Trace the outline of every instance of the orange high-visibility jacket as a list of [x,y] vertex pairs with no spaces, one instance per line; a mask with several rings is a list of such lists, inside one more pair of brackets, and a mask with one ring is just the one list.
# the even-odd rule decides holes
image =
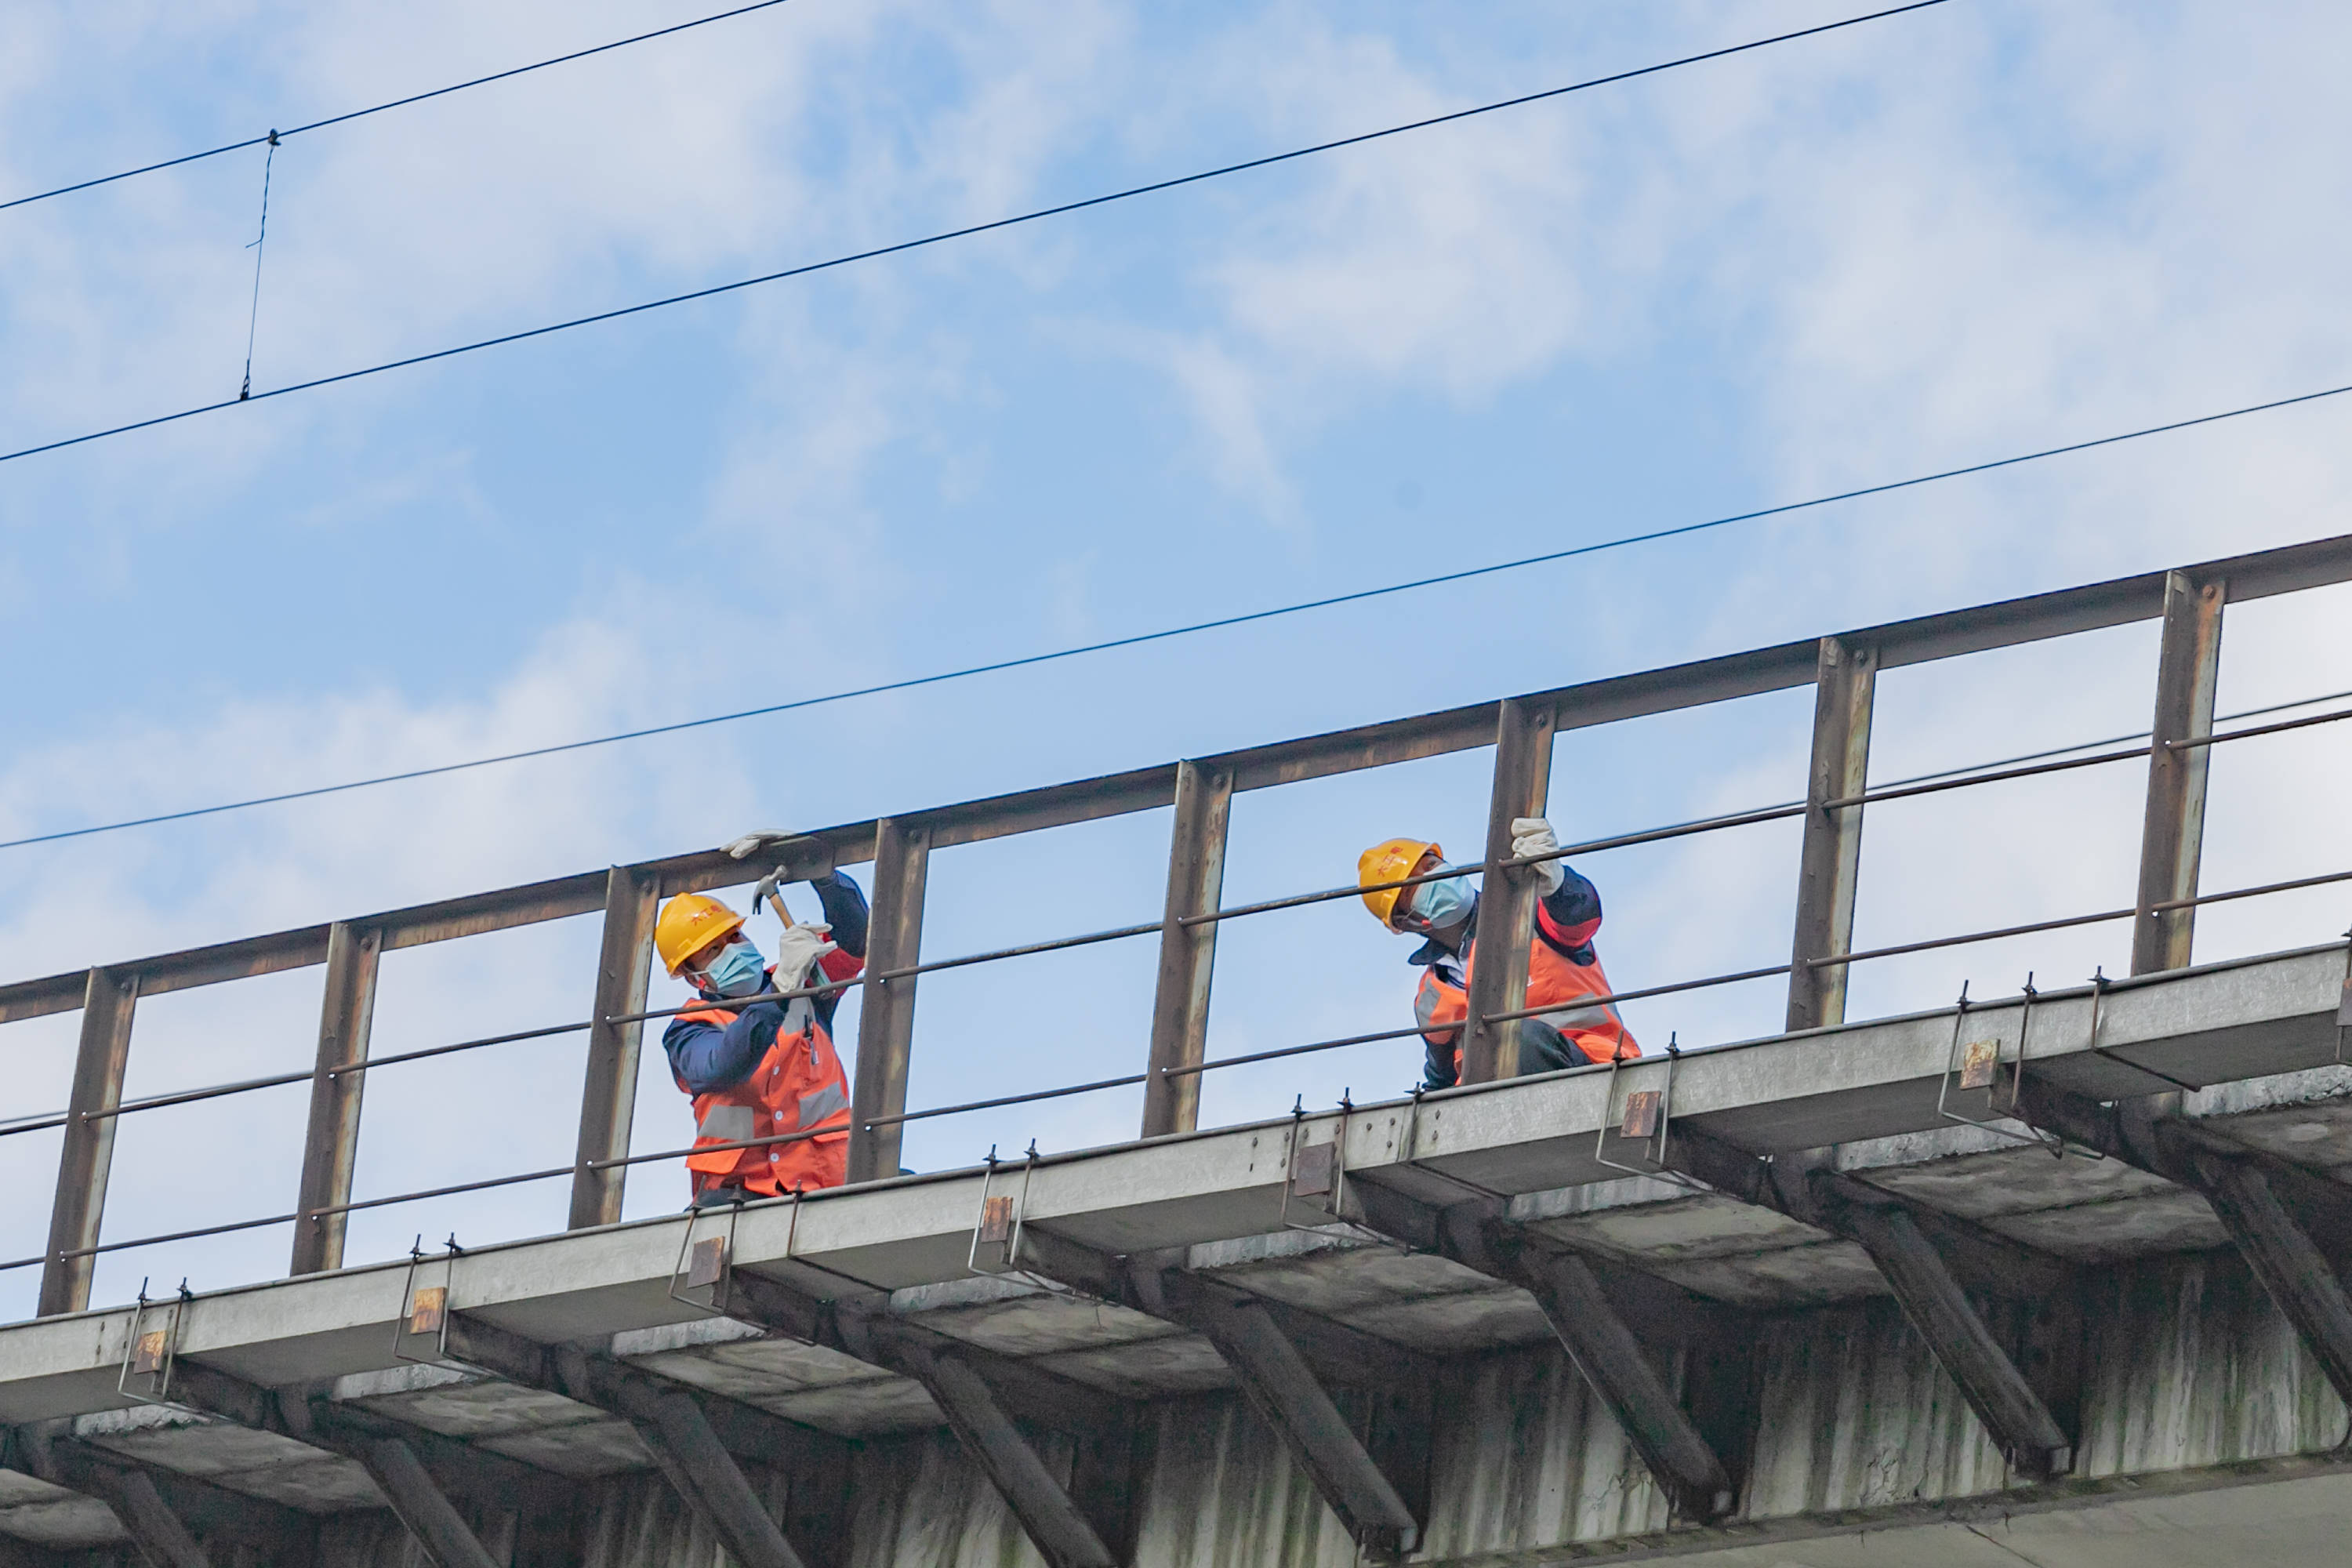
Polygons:
[[[687,1159],[698,1192],[718,1185],[739,1185],[766,1194],[844,1184],[851,1113],[846,1079],[829,1034],[804,996],[785,1004],[785,1024],[749,1079],[725,1089],[693,1094],[680,1077],[679,1089],[692,1095],[697,1124],[696,1150],[822,1127],[819,1136],[762,1146],[698,1152]],[[737,1016],[738,1010],[714,1003],[678,1016],[724,1028]]]
[[[1538,934],[1531,936],[1526,1007],[1546,1009],[1538,1017],[1596,1063],[1638,1057],[1641,1051],[1612,1004],[1594,1000],[1614,994],[1594,951],[1590,963],[1576,963]],[[1466,989],[1440,976],[1437,963],[1424,968],[1416,997],[1416,1016],[1428,1040],[1438,1047],[1454,1046],[1458,1075],[1460,1026],[1468,1015]],[[1475,966],[1476,942],[1475,936],[1462,957],[1465,984]]]

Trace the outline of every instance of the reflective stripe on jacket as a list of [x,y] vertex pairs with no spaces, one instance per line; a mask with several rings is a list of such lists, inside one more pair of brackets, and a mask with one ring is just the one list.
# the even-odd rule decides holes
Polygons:
[[[1597,999],[1613,994],[1595,952],[1589,962],[1579,963],[1538,936],[1531,938],[1525,1007],[1544,1009],[1538,1018],[1554,1028],[1595,1063],[1640,1056],[1640,1050],[1612,1005]],[[1467,985],[1475,963],[1475,937],[1457,962],[1434,962],[1423,970],[1416,999],[1416,1019],[1432,1045],[1454,1047],[1458,1074],[1460,1026],[1467,1016]]]
[[[691,1093],[697,1121],[696,1150],[820,1128],[825,1130],[816,1137],[750,1148],[717,1148],[687,1158],[698,1192],[717,1185],[740,1185],[764,1194],[838,1185],[845,1181],[846,1146],[851,1117],[847,1083],[829,1033],[805,998],[796,998],[785,1006],[785,1023],[749,1078],[728,1088],[694,1094],[680,1077],[680,1089]],[[677,1016],[682,1019],[725,1028],[739,1010],[711,1004]]]

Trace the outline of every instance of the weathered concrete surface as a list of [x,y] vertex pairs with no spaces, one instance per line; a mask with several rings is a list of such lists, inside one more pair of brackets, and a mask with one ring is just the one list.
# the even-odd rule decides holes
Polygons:
[[[2015,1486],[1926,1347],[1885,1298],[1776,1318],[1761,1348],[1762,1417],[1752,1479],[1738,1520],[1719,1528],[1670,1530],[1664,1500],[1564,1358],[1546,1343],[1477,1356],[1450,1366],[1439,1406],[1426,1561],[1578,1561],[1671,1552],[1721,1563],[1894,1563],[1972,1562],[1966,1529],[1908,1522],[1927,1504],[1976,1497],[1992,1505],[1971,1523],[2049,1564],[2120,1562],[2110,1531],[2134,1542],[2131,1568],[2231,1560],[2238,1548],[2331,1520],[2325,1555],[2271,1552],[2268,1568],[2340,1562],[2352,1482],[2232,1478],[2275,1507],[2215,1489],[2152,1501],[2097,1489],[2105,1478],[2195,1471],[2326,1450],[2343,1436],[2347,1414],[2242,1268],[2227,1253],[2149,1259],[2100,1276],[2085,1402],[2084,1476],[2053,1489]],[[1346,1568],[1355,1549],[1273,1436],[1234,1396],[1210,1393],[1161,1403],[1137,1560],[1139,1568]],[[855,1463],[851,1568],[996,1568],[1040,1562],[994,1493],[941,1431],[869,1442]],[[643,1470],[583,1484],[573,1547],[592,1568],[700,1568],[723,1561],[663,1485]],[[406,1563],[405,1539],[379,1514],[334,1511],[321,1521],[320,1564]],[[101,1517],[68,1527],[57,1501],[0,1504],[0,1529],[24,1539],[76,1546],[110,1538]],[[160,1412],[100,1440],[126,1454],[166,1423]],[[513,1517],[484,1516],[495,1550],[514,1551],[526,1533]],[[1876,1522],[1866,1550],[1825,1535],[1841,1518]],[[781,1508],[788,1480],[766,1475],[769,1501]],[[1742,1534],[1780,1536],[1769,1549],[1737,1546]],[[1048,1461],[1067,1470],[1067,1444],[1046,1444]]]
[[[1697,1054],[1674,1068],[1675,1121],[1758,1152],[1826,1150],[1835,1169],[1929,1210],[1970,1220],[2080,1266],[2081,1434],[2075,1475],[2047,1486],[2019,1485],[1859,1247],[1724,1194],[1623,1173],[1595,1159],[1596,1136],[1635,1088],[1664,1088],[1665,1062],[1576,1073],[1041,1161],[1022,1223],[1110,1253],[1142,1252],[1440,1363],[1423,1561],[1540,1563],[1675,1555],[1726,1563],[2123,1563],[2112,1542],[2138,1538],[2130,1568],[2267,1554],[2273,1568],[2339,1560],[2305,1546],[2352,1523],[2330,1451],[2347,1436],[2347,1412],[2195,1195],[2119,1163],[2023,1143],[1983,1090],[1936,1099],[1956,1023],[1949,1011]],[[965,1268],[983,1178],[952,1172],[745,1211],[736,1232],[738,1267],[825,1298],[866,1292],[891,1315],[986,1352],[1149,1405],[1136,1568],[1272,1568],[1353,1562],[1354,1545],[1202,1338],[1129,1307]],[[1032,1546],[912,1377],[683,1304],[668,1289],[687,1221],[677,1217],[469,1252],[450,1279],[454,1307],[536,1340],[583,1343],[651,1373],[852,1440],[853,1519],[837,1568],[1035,1563]],[[199,1297],[187,1310],[179,1354],[270,1387],[293,1388],[572,1479],[561,1518],[482,1512],[476,1523],[505,1560],[655,1568],[717,1563],[718,1547],[679,1507],[626,1421],[466,1368],[395,1363],[389,1338],[406,1269],[364,1268]],[[1489,1191],[1535,1233],[1752,1315],[1731,1352],[1658,1336],[1653,1350],[1671,1387],[1741,1388],[1748,1475],[1734,1518],[1706,1529],[1670,1521],[1663,1496],[1521,1289],[1348,1226],[1350,1185],[1446,1204]],[[2352,1072],[2333,1064],[2341,947],[2170,977],[2110,994],[2094,1054],[2087,996],[2046,997],[2033,1011],[2026,1058],[2053,1082],[2110,1098],[2162,1088],[2130,1059],[2207,1086],[2185,1109],[2231,1141],[2327,1173],[2352,1166]],[[74,1436],[108,1453],[286,1506],[317,1521],[316,1563],[408,1563],[412,1552],[359,1466],[320,1448],[174,1409],[128,1405],[114,1389],[131,1316],[121,1309],[0,1329],[0,1423],[71,1419]],[[52,1551],[123,1552],[103,1506],[0,1467],[0,1535]],[[1338,1214],[1285,1191],[1294,1143],[1344,1145]],[[2021,1008],[1976,1009],[1961,1030],[2017,1054]],[[753,1468],[770,1506],[782,1508],[793,1479]],[[1070,1470],[1069,1439],[1038,1433],[1049,1467]]]

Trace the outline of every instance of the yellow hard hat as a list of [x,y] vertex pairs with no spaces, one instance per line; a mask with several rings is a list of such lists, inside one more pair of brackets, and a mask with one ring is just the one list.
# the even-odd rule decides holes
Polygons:
[[672,898],[659,911],[655,932],[656,948],[668,973],[675,978],[687,960],[709,943],[743,926],[744,918],[720,900],[698,893],[684,893]]
[[[1364,851],[1359,860],[1359,885],[1367,889],[1409,878],[1423,857],[1431,853],[1443,859],[1443,848],[1435,843],[1397,838],[1385,841]],[[1395,931],[1391,917],[1402,889],[1387,888],[1362,892],[1363,902],[1384,926]]]

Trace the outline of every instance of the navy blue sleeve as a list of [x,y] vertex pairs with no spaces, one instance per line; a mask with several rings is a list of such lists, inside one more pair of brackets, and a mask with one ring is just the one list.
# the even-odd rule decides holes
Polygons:
[[750,1078],[776,1037],[784,1016],[781,1004],[761,1002],[743,1009],[723,1028],[707,1022],[673,1017],[664,1033],[663,1046],[677,1075],[691,1092],[699,1093],[733,1087]]
[[1444,1045],[1424,1039],[1425,1056],[1423,1087],[1432,1090],[1454,1087],[1457,1081],[1459,1034],[1453,1042]]
[[866,955],[870,909],[862,889],[849,877],[837,871],[809,882],[819,897],[824,919],[832,928],[829,939],[844,952],[861,959]]
[[1603,919],[1601,900],[1595,886],[1574,868],[1562,865],[1563,878],[1560,887],[1539,902],[1537,929],[1547,943],[1579,963],[1592,962],[1592,941]]

